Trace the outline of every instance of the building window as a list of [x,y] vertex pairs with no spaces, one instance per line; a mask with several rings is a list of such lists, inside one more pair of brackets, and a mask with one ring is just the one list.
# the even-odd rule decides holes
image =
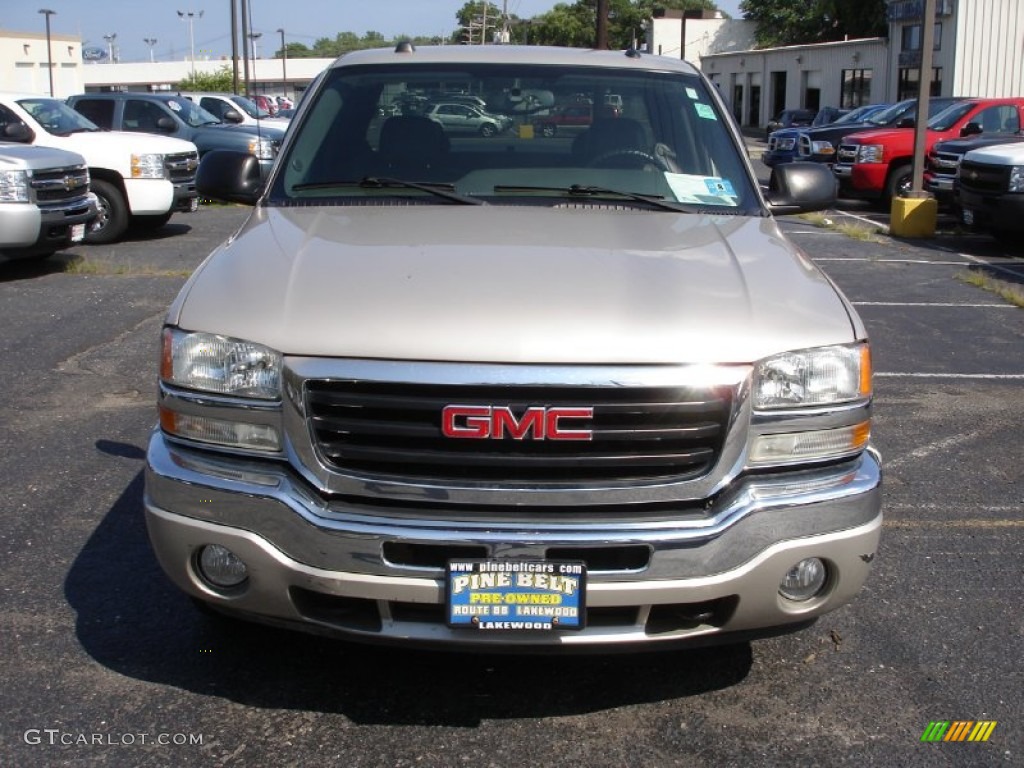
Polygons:
[[[902,100],[917,97],[919,89],[920,68],[900,68],[899,73],[897,100]],[[930,89],[930,96],[935,97],[941,96],[941,66],[932,69],[933,74]]]
[[840,107],[848,109],[866,105],[871,103],[871,93],[872,69],[842,70],[841,91],[841,102]]
[[[901,39],[901,51],[917,51],[921,50],[922,44],[923,26],[920,24],[907,25],[902,28]],[[935,22],[933,50],[941,50],[942,26],[942,22]]]

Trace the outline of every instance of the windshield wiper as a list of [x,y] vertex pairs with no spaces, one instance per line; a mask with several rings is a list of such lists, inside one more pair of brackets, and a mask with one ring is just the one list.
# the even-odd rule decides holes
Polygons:
[[598,186],[573,184],[567,187],[513,186],[498,185],[494,187],[495,193],[536,192],[558,192],[572,196],[598,197],[603,196],[622,198],[651,205],[655,207],[674,212],[693,213],[703,212],[710,206],[675,202],[666,199],[660,195],[644,194]]
[[388,177],[371,177],[367,176],[359,181],[316,182],[295,185],[293,189],[297,191],[321,189],[335,187],[351,187],[355,186],[365,189],[377,189],[398,188],[415,189],[450,201],[468,205],[486,205],[485,201],[456,193],[454,185],[447,183],[415,182]]

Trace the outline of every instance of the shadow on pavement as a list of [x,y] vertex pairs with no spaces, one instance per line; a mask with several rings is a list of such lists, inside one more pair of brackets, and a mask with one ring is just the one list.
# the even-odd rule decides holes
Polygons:
[[[70,567],[65,580],[65,598],[77,614],[76,629],[80,644],[97,662],[122,675],[263,708],[283,708],[339,713],[361,724],[424,724],[474,728],[487,719],[575,715],[642,703],[684,698],[735,685],[746,678],[753,662],[750,643],[697,650],[603,656],[506,656],[431,652],[369,646],[244,623],[200,613],[162,574],[149,545],[142,512],[143,474],[139,473],[104,517]],[[132,452],[102,440],[111,453]]]

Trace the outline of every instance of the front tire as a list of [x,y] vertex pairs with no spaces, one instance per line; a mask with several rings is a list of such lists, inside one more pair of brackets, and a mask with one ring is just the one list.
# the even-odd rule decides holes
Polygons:
[[489,123],[486,123],[480,126],[480,134],[485,138],[490,138],[496,133],[496,129],[494,125]]
[[886,186],[884,202],[886,206],[891,206],[892,200],[898,197],[903,197],[909,195],[913,182],[911,165],[901,165],[891,170]]
[[88,225],[85,237],[85,242],[93,244],[105,244],[114,242],[120,238],[127,229],[129,221],[127,205],[122,193],[114,184],[100,179],[93,179],[90,184],[90,189],[98,199],[98,216]]

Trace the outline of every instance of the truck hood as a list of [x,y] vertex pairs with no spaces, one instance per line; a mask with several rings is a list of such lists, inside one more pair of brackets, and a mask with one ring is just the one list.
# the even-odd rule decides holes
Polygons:
[[887,145],[912,144],[914,140],[914,130],[910,128],[890,128],[861,131],[852,131],[844,135],[851,143],[868,144],[883,144]]
[[946,140],[935,144],[933,151],[961,155],[971,151],[997,145],[1003,145],[1024,142],[1024,136],[1009,134],[998,134],[1000,135],[978,136]]
[[84,157],[90,166],[110,167],[112,157],[126,157],[127,153],[138,154],[154,153],[173,154],[197,151],[195,145],[190,142],[175,138],[139,132],[105,131],[92,131],[60,136],[49,134],[42,136],[37,132],[37,143],[78,153]]
[[196,136],[206,135],[217,136],[228,134],[242,134],[253,137],[260,136],[267,139],[279,141],[283,138],[287,125],[281,126],[270,123],[266,120],[261,120],[259,125],[253,124],[222,124],[202,126],[194,129]]
[[43,147],[13,143],[6,143],[0,142],[0,170],[40,170],[81,165],[85,164],[84,158],[79,154],[48,147]]
[[168,321],[183,328],[251,340],[292,355],[440,361],[558,364],[646,364],[750,362],[781,351],[853,341],[860,333],[843,298],[809,259],[786,244],[772,219],[735,216],[702,216],[619,208],[414,205],[410,206],[257,208],[239,232],[203,262],[172,306]]

